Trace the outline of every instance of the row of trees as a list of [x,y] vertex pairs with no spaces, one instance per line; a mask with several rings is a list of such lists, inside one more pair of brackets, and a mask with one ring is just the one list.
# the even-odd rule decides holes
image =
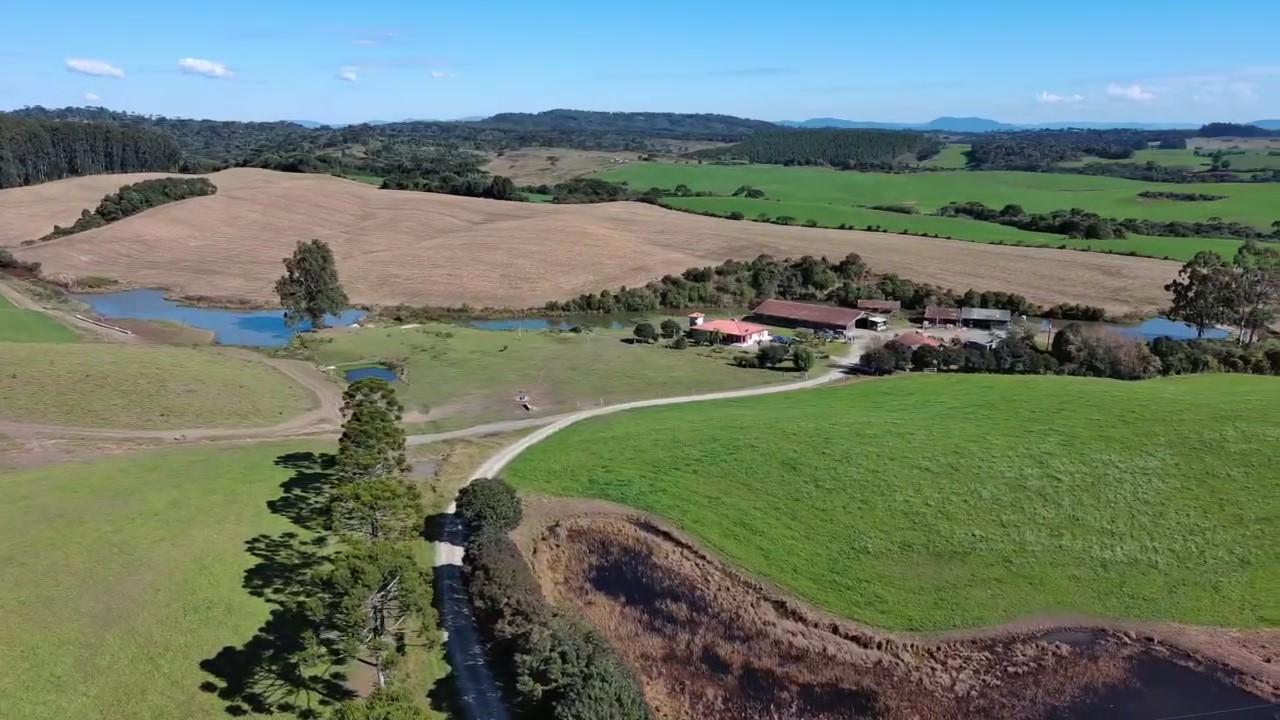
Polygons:
[[859,299],[898,299],[906,309],[921,309],[929,305],[941,305],[1008,309],[1015,314],[1044,315],[1074,319],[1101,319],[1102,309],[1070,304],[1045,309],[1014,293],[968,290],[962,293],[905,279],[893,274],[875,275],[855,252],[838,261],[810,256],[780,259],[765,254],[747,262],[731,260],[716,266],[690,268],[679,275],[668,275],[644,286],[582,295],[573,300],[548,302],[543,308],[548,312],[577,313],[645,312],[666,309],[676,310],[699,307],[746,307],[768,298],[829,302],[853,308]]
[[1152,143],[1170,141],[1183,148],[1189,133],[1173,131],[1145,131],[1125,129],[1102,130],[1049,130],[990,133],[973,138],[967,156],[970,167],[975,169],[1042,170],[1063,162],[1091,156],[1115,160],[1131,158],[1136,150],[1145,149]]
[[[1117,219],[1109,218],[1078,208],[1041,213],[1028,213],[1018,204],[1009,204],[998,210],[976,201],[951,203],[937,210],[938,215],[950,217],[963,217],[1010,226],[1029,231],[1060,234],[1075,238],[1098,239],[1124,238],[1129,233],[1154,236],[1181,237],[1220,237],[1244,239],[1273,237],[1280,240],[1280,219],[1273,224],[1273,232],[1269,235],[1249,225],[1215,218],[1205,221],[1166,221],[1137,218]],[[1163,196],[1172,195],[1186,196],[1178,199],[1216,199],[1222,196],[1202,196],[1198,194],[1159,193]]]
[[1245,345],[1253,343],[1280,314],[1280,247],[1250,240],[1244,243],[1230,262],[1210,251],[1201,251],[1182,267],[1177,277],[1164,288],[1173,295],[1169,316],[1195,325],[1201,338],[1206,328],[1229,323],[1239,328],[1238,342]]
[[178,169],[181,161],[181,152],[176,142],[167,135],[143,129],[106,124],[77,122],[62,122],[0,114],[0,188],[22,186],[86,174],[156,171],[172,171]]
[[955,340],[940,347],[924,344],[913,348],[894,340],[869,350],[860,357],[860,364],[865,371],[880,374],[904,370],[950,372],[1019,374],[1056,374],[1130,380],[1140,380],[1156,376],[1206,372],[1237,372],[1280,376],[1280,343],[1270,342],[1247,349],[1227,341],[1179,341],[1161,337],[1147,343],[1106,330],[1089,329],[1077,323],[1070,323],[1055,334],[1049,351],[1043,350],[1036,344],[1034,331],[1026,326],[1017,326],[1004,338],[992,346]]
[[466,578],[475,616],[490,638],[489,653],[499,674],[505,677],[512,704],[522,717],[556,720],[647,720],[650,715],[637,681],[603,638],[593,630],[547,603],[521,552],[507,535],[523,517],[520,500],[513,489],[501,479],[483,479],[472,482],[458,495],[457,512],[471,530],[465,555]]
[[122,219],[156,206],[189,198],[214,194],[217,190],[216,186],[206,178],[162,178],[142,181],[120,187],[118,191],[105,196],[94,210],[85,209],[73,225],[66,227],[55,225],[52,231],[39,241],[47,240],[99,227]]
[[736,145],[699,151],[693,155],[701,159],[740,160],[755,163],[790,165],[817,165],[848,169],[891,169],[916,163],[936,155],[944,144],[932,136],[905,131],[830,129],[780,130],[757,133]]

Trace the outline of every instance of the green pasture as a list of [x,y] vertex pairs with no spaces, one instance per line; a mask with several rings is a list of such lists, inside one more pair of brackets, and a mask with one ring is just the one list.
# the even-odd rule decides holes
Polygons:
[[247,427],[276,424],[308,410],[315,401],[308,391],[262,362],[216,350],[101,343],[52,344],[32,343],[0,343],[0,419],[45,424],[127,429],[155,429],[207,427]]
[[312,444],[291,443],[154,452],[0,474],[0,606],[0,665],[10,671],[0,675],[0,705],[29,720],[81,720],[150,718],[225,719],[224,702],[198,688],[208,677],[199,664],[225,646],[243,644],[267,618],[268,605],[242,588],[244,572],[256,561],[246,550],[246,541],[258,534],[274,534],[297,528],[267,508],[266,502],[277,497],[292,471],[275,465],[276,458],[290,451],[322,449]]
[[937,155],[925,161],[921,166],[946,169],[963,169],[967,163],[965,153],[970,149],[970,145],[953,143],[945,145]]
[[524,491],[616,501],[666,517],[729,560],[838,614],[884,628],[927,631],[977,627],[1025,617],[1066,614],[1253,628],[1280,626],[1280,440],[1280,380],[1225,374],[1131,382],[1051,376],[932,375],[884,379],[797,393],[640,410],[593,419],[568,428],[522,454],[504,474]]
[[[429,324],[413,328],[391,327],[333,331],[312,346],[313,358],[322,365],[337,365],[339,371],[373,362],[393,361],[404,365],[404,379],[397,383],[398,395],[410,413],[406,421],[448,427],[562,412],[638,399],[731,389],[797,379],[789,372],[734,367],[731,360],[735,350],[692,347],[680,351],[665,347],[667,340],[657,345],[629,344],[631,328],[620,330],[596,329],[586,334],[542,331],[487,331],[446,324]],[[526,392],[535,408],[532,413],[520,407],[517,397]],[[663,317],[656,316],[652,320],[656,328]]]
[[[1190,168],[1200,170],[1209,168],[1212,164],[1212,158],[1207,155],[1196,155],[1194,149],[1171,150],[1157,149],[1137,150],[1133,157],[1128,159],[1108,159],[1089,156],[1080,160],[1061,162],[1060,167],[1078,167],[1091,163],[1124,163],[1143,164],[1150,162],[1169,167]],[[1266,149],[1233,150],[1225,149],[1224,159],[1230,162],[1229,170],[1233,172],[1244,172],[1275,169],[1280,169],[1280,155],[1270,155]]]
[[46,314],[37,311],[18,308],[0,294],[0,342],[49,343],[65,343],[74,342],[79,338],[75,332]]
[[964,218],[918,214],[912,215],[852,206],[807,202],[789,202],[737,197],[668,197],[661,202],[668,207],[723,216],[739,211],[748,220],[757,220],[762,214],[770,219],[786,216],[796,218],[793,224],[802,225],[813,219],[819,227],[836,228],[843,224],[858,229],[874,226],[886,231],[935,236],[975,242],[1077,249],[1139,255],[1185,261],[1201,250],[1212,250],[1227,258],[1234,255],[1242,241],[1222,238],[1186,238],[1137,236],[1105,241],[1068,238],[1060,235],[1026,231],[1003,225]]
[[[1193,221],[1215,216],[1269,230],[1272,222],[1280,219],[1280,183],[1217,183],[1210,185],[1151,183],[1111,177],[1067,174],[983,171],[930,172],[897,174],[852,172],[818,168],[747,165],[636,163],[601,173],[605,179],[628,182],[633,188],[672,187],[683,183],[695,191],[709,191],[727,196],[743,184],[765,190],[767,200],[858,207],[887,204],[914,205],[927,214],[951,202],[979,201],[995,208],[1018,203],[1031,213],[1078,207],[1109,217]],[[1222,200],[1207,202],[1150,201],[1137,196],[1143,190],[1186,192],[1190,190],[1228,196]]]

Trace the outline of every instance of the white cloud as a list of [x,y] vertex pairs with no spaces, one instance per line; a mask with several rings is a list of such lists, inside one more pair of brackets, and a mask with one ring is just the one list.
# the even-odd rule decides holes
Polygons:
[[453,73],[448,72],[439,70],[432,70],[430,76],[434,79],[445,79],[454,77]]
[[83,95],[83,99],[88,102],[97,102],[101,100],[100,96],[92,92],[85,92]]
[[179,60],[178,65],[183,72],[201,75],[212,78],[229,78],[234,77],[234,73],[222,63],[207,60],[187,57]]
[[1060,95],[1046,91],[1041,91],[1036,97],[1037,102],[1043,104],[1072,104],[1081,102],[1085,100],[1084,96],[1080,94]]
[[70,71],[89,75],[120,78],[126,77],[122,69],[100,60],[72,58],[65,61],[66,68]]
[[343,66],[337,74],[338,79],[353,83],[358,82],[358,72],[359,68],[355,66]]
[[1106,89],[1106,94],[1110,97],[1135,102],[1148,102],[1157,98],[1156,94],[1138,84],[1122,85],[1115,83],[1110,83]]

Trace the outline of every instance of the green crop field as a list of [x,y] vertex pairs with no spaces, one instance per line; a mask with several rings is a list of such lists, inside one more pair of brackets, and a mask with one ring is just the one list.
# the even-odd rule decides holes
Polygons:
[[935,156],[921,164],[925,167],[960,169],[964,168],[968,162],[965,153],[971,148],[969,144],[946,144],[943,149]]
[[41,312],[17,308],[4,296],[0,294],[0,342],[57,343],[74,342],[79,338],[74,331]]
[[521,455],[505,474],[524,491],[612,500],[667,517],[729,560],[838,614],[885,628],[923,631],[975,627],[1046,613],[1069,613],[1111,618],[1160,619],[1238,628],[1280,625],[1280,450],[1280,380],[1252,376],[1212,375],[1133,382],[1042,376],[928,375],[880,380],[799,393],[641,410],[590,420],[560,432]]
[[100,343],[52,344],[0,342],[0,419],[46,424],[129,429],[149,429],[211,427],[247,427],[274,424],[304,412],[314,401],[305,389],[263,363],[214,350]]
[[[599,329],[583,334],[530,331],[488,331],[443,324],[430,324],[415,328],[378,328],[330,333],[331,340],[315,345],[315,361],[342,369],[372,362],[399,361],[405,365],[404,381],[397,383],[398,394],[409,412],[435,411],[426,417],[437,427],[454,427],[488,421],[527,417],[530,413],[520,407],[516,399],[522,391],[527,392],[537,413],[552,413],[636,399],[729,389],[796,379],[788,372],[741,368],[731,365],[732,352],[690,347],[685,350],[623,343],[631,331]],[[662,318],[653,318],[656,327]]]
[[30,720],[87,720],[101,718],[225,718],[224,702],[198,688],[208,677],[198,665],[227,645],[243,644],[267,617],[268,605],[242,588],[243,574],[255,562],[244,542],[261,533],[273,534],[296,528],[267,509],[265,502],[279,496],[292,471],[273,465],[276,458],[287,452],[323,447],[295,443],[158,452],[61,465],[0,475],[0,615],[0,665],[10,671],[0,674],[0,706]]
[[[728,195],[744,184],[766,191],[766,199],[722,198],[669,198],[663,201],[669,205],[718,211],[732,200],[743,204],[733,206],[751,219],[764,212],[767,216],[791,215],[800,223],[812,219],[824,226],[880,224],[888,228],[930,232],[974,241],[1040,244],[1045,236],[982,223],[988,228],[946,224],[918,216],[899,215],[896,222],[868,208],[875,205],[911,205],[928,214],[951,202],[979,201],[995,208],[1018,203],[1031,213],[1078,207],[1107,217],[1191,221],[1219,217],[1269,231],[1272,223],[1280,218],[1280,183],[1217,183],[1201,191],[1228,196],[1220,201],[1200,202],[1143,199],[1137,194],[1145,190],[1187,192],[1187,185],[1140,182],[1120,178],[1051,173],[947,171],[899,174],[848,172],[817,168],[744,165],[637,163],[601,173],[602,178],[627,182],[634,188],[689,186],[692,190]],[[1155,256],[1186,259],[1202,248],[1232,253],[1239,242],[1214,239],[1164,238]],[[1136,242],[1082,243],[1124,252],[1152,246],[1153,241],[1138,238]],[[1060,237],[1052,245],[1073,244]]]
[[[1089,163],[1126,163],[1143,164],[1150,162],[1169,167],[1178,167],[1198,169],[1208,169],[1212,163],[1211,157],[1204,155],[1196,155],[1193,149],[1175,150],[1148,149],[1136,151],[1133,157],[1128,159],[1107,159],[1089,156],[1080,160],[1059,163],[1063,167],[1079,167]],[[1266,149],[1253,149],[1249,150],[1224,150],[1224,158],[1230,162],[1229,170],[1235,172],[1244,172],[1275,169],[1280,169],[1280,155],[1271,155]]]
[[1094,250],[1099,252],[1128,253],[1185,261],[1201,250],[1212,250],[1227,258],[1232,257],[1243,242],[1224,238],[1193,238],[1130,236],[1126,238],[1106,241],[1067,238],[1059,235],[1026,231],[1003,225],[962,218],[917,214],[913,215],[834,204],[775,201],[737,197],[672,197],[663,199],[663,204],[673,208],[725,216],[736,211],[753,221],[763,214],[770,219],[786,216],[794,218],[797,226],[812,220],[819,226],[831,228],[848,225],[860,230],[872,225],[886,231],[935,236],[975,242]]

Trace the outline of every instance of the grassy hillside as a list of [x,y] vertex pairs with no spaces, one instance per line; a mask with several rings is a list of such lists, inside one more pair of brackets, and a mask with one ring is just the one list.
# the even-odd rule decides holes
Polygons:
[[[682,351],[663,347],[623,343],[632,331],[597,329],[587,334],[541,332],[485,331],[449,325],[433,324],[411,329],[382,328],[332,334],[332,341],[315,346],[316,362],[342,367],[388,360],[403,361],[406,380],[397,384],[398,394],[410,412],[432,411],[426,418],[453,427],[494,420],[529,417],[516,400],[521,391],[528,393],[538,414],[562,412],[634,399],[737,388],[795,379],[784,372],[733,367],[730,352],[714,353],[709,349],[691,347]],[[654,318],[655,328],[662,318]]]
[[41,312],[17,308],[4,296],[0,294],[0,343],[9,342],[40,343],[63,343],[74,342],[79,338],[74,331]]
[[255,561],[244,545],[254,535],[279,533],[294,527],[264,504],[282,493],[280,486],[292,473],[273,464],[282,453],[318,447],[296,443],[150,453],[0,475],[0,617],[0,666],[13,670],[0,675],[0,704],[31,720],[72,720],[179,717],[193,720],[225,718],[224,702],[198,688],[207,677],[198,664],[226,645],[243,644],[267,617],[268,605],[242,589],[243,574]]
[[216,351],[184,348],[96,343],[66,344],[0,343],[0,360],[4,381],[0,383],[0,419],[49,424],[128,429],[147,429],[209,427],[247,427],[276,424],[307,410],[314,401],[307,391],[265,364]]
[[1280,477],[1280,382],[1269,378],[1217,375],[1129,383],[1063,377],[919,376],[776,396],[637,411],[585,422],[552,437],[521,456],[506,475],[526,491],[608,499],[666,516],[737,564],[842,615],[886,628],[920,630],[974,627],[1047,612],[1248,627],[1280,625],[1279,557]]

